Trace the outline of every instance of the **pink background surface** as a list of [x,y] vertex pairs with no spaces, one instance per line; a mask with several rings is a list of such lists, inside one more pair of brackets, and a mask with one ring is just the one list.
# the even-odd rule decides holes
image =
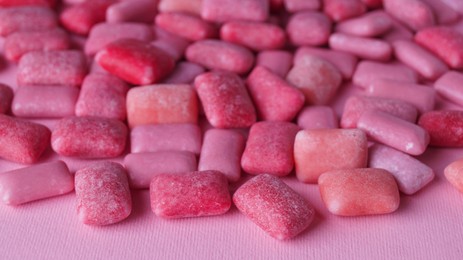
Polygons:
[[[429,149],[420,159],[434,169],[436,174],[435,180],[422,190],[413,196],[402,195],[400,208],[394,213],[386,215],[361,217],[340,217],[330,214],[322,203],[317,186],[300,183],[292,176],[282,179],[313,204],[317,212],[315,220],[307,230],[292,240],[280,241],[271,238],[243,215],[234,207],[226,214],[221,216],[172,220],[159,219],[151,211],[149,205],[149,195],[147,190],[133,192],[134,209],[128,219],[118,224],[102,227],[85,226],[77,220],[75,193],[13,207],[0,204],[0,259],[185,259],[389,259],[463,259],[463,196],[444,179],[443,168],[451,162],[463,156],[463,149]],[[89,162],[87,161],[60,157],[49,151],[41,161],[63,159],[73,172]],[[15,66],[0,66],[0,81],[15,87]],[[339,97],[332,103],[339,114],[346,97],[357,90],[345,85]],[[17,164],[0,160],[0,172],[21,167]],[[41,120],[41,122],[53,128],[54,120]],[[437,108],[454,107],[440,101]]]

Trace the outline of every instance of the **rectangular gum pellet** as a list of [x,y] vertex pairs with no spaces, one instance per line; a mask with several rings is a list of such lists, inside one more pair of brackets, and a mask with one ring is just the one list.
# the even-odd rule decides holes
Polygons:
[[162,12],[182,12],[200,15],[201,9],[201,5],[203,0],[160,0],[158,6],[159,11]]
[[402,64],[398,63],[382,63],[371,61],[361,61],[356,68],[352,80],[352,82],[357,86],[364,88],[368,86],[376,80],[381,79],[387,79],[406,82],[414,83],[418,83],[418,77],[415,71]]
[[373,140],[390,146],[405,153],[413,155],[420,155],[425,151],[430,141],[430,137],[426,130],[419,126],[384,112],[378,111],[369,111],[364,113],[359,119],[357,123],[357,127],[362,130],[365,131],[369,138]]
[[265,50],[267,51],[262,51],[258,53],[256,60],[256,66],[262,66],[283,78],[284,78],[292,66],[293,60],[293,56],[291,52],[280,50]]
[[12,205],[18,205],[29,202],[65,194],[71,192],[74,188],[74,182],[73,177],[70,173],[65,163],[61,161],[57,161],[55,162],[40,164],[6,172],[0,175],[0,197],[5,204]]
[[106,11],[108,7],[116,2],[115,0],[94,0],[90,1],[84,1],[68,6],[60,13],[60,19],[61,25],[71,32],[82,35],[87,35],[93,26],[104,21],[105,19]]
[[199,154],[201,150],[201,131],[198,125],[194,124],[153,124],[151,125],[143,125],[133,128],[130,134],[131,146],[131,152],[134,153],[163,151],[187,151],[195,154]]
[[389,171],[393,175],[397,182],[400,191],[406,194],[411,195],[417,192],[434,179],[434,173],[433,169],[411,156],[387,146],[379,144],[375,144],[369,148],[369,167],[374,168],[381,168]]
[[133,0],[131,1],[124,1],[113,4],[106,9],[106,21],[110,23],[133,22],[153,22],[154,18],[157,13],[157,3],[160,1],[146,0]]
[[129,183],[132,188],[143,189],[149,188],[150,182],[155,175],[166,173],[170,174],[175,173],[181,174],[182,173],[196,171],[197,167],[196,157],[194,153],[183,151],[161,151],[157,152],[131,153],[125,156],[123,164],[127,170],[129,179]]
[[217,170],[221,172],[232,182],[238,181],[241,175],[241,158],[245,145],[245,139],[243,135],[236,130],[228,129],[209,129],[205,134],[199,159],[198,168],[199,171],[210,170]]
[[455,71],[449,71],[443,75],[434,83],[434,87],[439,95],[459,105],[463,106],[463,90],[462,86],[463,82],[463,73]]
[[328,106],[307,106],[301,110],[297,118],[297,124],[300,128],[305,129],[331,129],[338,128],[338,124],[339,125],[337,116],[332,108]]
[[340,33],[335,33],[330,36],[329,43],[330,47],[335,50],[347,52],[355,55],[361,58],[372,60],[383,61],[387,61],[391,59],[392,53],[392,49],[391,45],[387,42],[379,39],[363,37],[356,36]]
[[60,51],[52,51],[48,52],[44,51],[34,51],[26,54],[20,59],[17,76],[18,85],[64,85],[77,86],[81,84],[87,72],[87,62],[85,56],[82,52],[74,50],[64,50]]
[[0,35],[5,36],[15,32],[24,31],[37,31],[50,29],[58,27],[58,23],[56,15],[51,8],[43,6],[17,6],[19,7],[0,8]]
[[294,12],[310,10],[318,10],[321,6],[321,1],[319,0],[283,0],[284,5],[285,9],[289,12]]
[[[156,16],[155,21],[155,25],[160,28],[166,31],[191,41],[195,41],[202,40],[209,38],[214,38],[218,35],[218,31],[217,27],[213,24],[203,20],[199,17],[194,15],[184,13],[174,12],[169,12],[167,13],[161,13]],[[188,27],[188,31],[184,29]]]
[[333,21],[339,22],[351,18],[356,17],[361,15],[367,11],[365,5],[362,1],[356,0],[324,0],[323,6],[323,10]]
[[[435,25],[435,19],[433,11],[429,5],[422,1],[416,0],[409,0],[405,1],[401,0],[383,0],[383,4],[385,11],[413,30],[416,31],[428,27]],[[414,10],[409,12],[404,12],[404,10]]]
[[79,89],[74,86],[20,86],[14,96],[11,109],[13,114],[18,117],[39,118],[59,118],[74,115],[74,110],[78,95],[79,95]]
[[[325,45],[328,41],[331,32],[332,22],[326,14],[320,12],[312,11],[304,11],[300,12],[297,12],[291,15],[288,20],[286,27],[286,33],[287,33],[289,42],[296,46],[302,46],[306,45],[313,46],[318,46]],[[306,32],[306,28],[312,28],[312,32],[310,34]]]
[[392,20],[386,12],[382,11],[374,11],[355,18],[346,20],[342,22],[337,24],[336,31],[344,33],[358,36],[369,37],[373,37],[378,36],[386,32],[392,28]]
[[[207,21],[223,22],[234,20],[240,20],[263,21],[267,20],[269,13],[269,4],[267,0],[202,0],[201,17]],[[244,4],[247,8],[242,8]]]

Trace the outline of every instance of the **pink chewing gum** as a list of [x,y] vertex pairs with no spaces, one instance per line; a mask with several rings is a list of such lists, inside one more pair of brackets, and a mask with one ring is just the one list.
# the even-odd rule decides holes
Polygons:
[[35,5],[40,6],[44,6],[53,7],[56,3],[56,1],[54,0],[0,0],[0,7],[7,7],[22,6]]
[[361,96],[353,96],[348,98],[345,104],[340,124],[342,128],[355,128],[359,119],[362,115],[364,113],[368,111],[383,111],[407,121],[414,123],[416,121],[418,112],[416,108],[411,104],[407,102],[401,100],[388,98]]
[[441,110],[439,111],[430,111],[421,115],[418,121],[418,125],[422,127],[429,133],[430,137],[430,145],[440,147],[463,147],[463,111],[455,110]]
[[198,41],[188,46],[186,50],[186,58],[188,61],[197,63],[209,69],[214,69],[231,71],[239,74],[243,74],[249,71],[253,65],[254,61],[254,55],[247,48],[228,42],[216,40],[201,40],[203,41]]
[[147,42],[134,39],[120,39],[109,44],[102,50],[98,52],[95,58],[99,65],[112,74],[130,83],[137,85],[146,85],[161,81],[164,78],[173,71],[175,64],[173,58],[163,51]]
[[316,10],[320,9],[321,5],[321,1],[319,0],[281,0],[284,4],[285,10],[292,13],[295,12],[311,10]]
[[8,86],[1,83],[0,84],[0,114],[5,114],[9,112],[13,98],[14,94],[12,89]]
[[426,79],[434,80],[439,77],[447,71],[448,71],[448,68],[444,62],[425,49],[421,47],[415,43],[411,41],[398,40],[393,43],[394,53],[395,57],[400,61],[406,65],[413,69]]
[[463,81],[463,73],[455,71],[449,71],[443,75],[434,83],[434,87],[439,95],[459,105],[463,106],[463,87],[462,89]]
[[160,0],[158,6],[159,11],[162,12],[183,12],[198,15],[200,15],[203,0]]
[[106,158],[115,157],[121,154],[125,150],[128,129],[124,124],[118,120],[96,117],[68,117],[59,121],[52,133],[51,140],[51,145],[54,151],[59,154],[65,156],[87,158]]
[[390,30],[382,36],[382,40],[383,39],[391,43],[395,42],[397,40],[401,40],[412,41],[414,36],[414,32],[413,32],[408,28],[396,19],[392,17],[392,29]]
[[297,50],[294,56],[294,64],[298,64],[304,60],[306,56],[314,56],[318,57],[327,61],[336,67],[342,75],[344,79],[350,79],[352,76],[356,67],[358,59],[357,60],[356,56],[349,53],[343,52],[322,48],[301,47],[297,49]]
[[188,40],[184,38],[168,32],[156,26],[155,27],[156,40],[151,42],[152,45],[162,50],[168,54],[177,61],[183,58],[184,53],[186,49],[190,44]]
[[418,0],[383,0],[384,9],[391,15],[406,25],[410,28],[415,31],[428,27],[433,26],[435,23],[434,14],[432,10],[429,5],[422,1]]
[[356,216],[392,213],[398,209],[400,202],[400,194],[394,177],[387,171],[383,169],[367,168],[361,169],[351,169],[331,171],[321,175],[318,181],[321,196],[328,210],[333,214],[343,216]]
[[213,71],[199,75],[195,80],[194,84],[198,95],[203,107],[206,116],[210,124],[217,128],[242,128],[251,126],[256,120],[256,112],[253,104],[249,96],[243,81],[238,75],[230,72],[217,71]]
[[117,1],[115,0],[93,0],[91,1],[86,1],[69,7],[63,10],[60,15],[60,21],[63,26],[69,31],[78,34],[83,35],[87,35],[90,31],[93,26],[105,20],[106,12],[107,8],[111,5]]
[[77,86],[81,84],[87,73],[87,61],[85,56],[82,52],[75,50],[65,50],[61,51],[52,51],[48,52],[44,51],[35,51],[24,54],[19,63],[17,77],[17,81],[19,85],[66,85]]
[[[256,107],[258,118],[265,121],[291,121],[297,114],[304,105],[305,101],[304,94],[297,88],[289,84],[283,79],[263,67],[256,66],[247,78],[246,83],[247,87]],[[287,104],[291,104],[291,106],[287,106]]]
[[463,13],[463,2],[462,2],[458,0],[442,0],[443,2],[452,8],[460,13]]
[[326,104],[333,98],[341,84],[342,80],[342,77],[338,69],[326,60],[313,56],[306,55],[296,63],[288,73],[286,77],[287,81],[300,89],[304,95],[307,104],[320,105]]
[[176,66],[174,70],[167,78],[163,80],[163,83],[172,84],[189,84],[193,83],[195,78],[199,75],[205,72],[205,68],[195,63],[185,61],[181,61],[176,64]]
[[362,114],[357,123],[357,127],[365,132],[371,140],[385,144],[408,154],[415,155],[420,155],[425,151],[430,141],[430,137],[426,130],[419,126],[384,112],[378,111],[369,111]]
[[435,175],[433,169],[411,156],[384,145],[376,144],[369,149],[369,168],[380,168],[389,171],[394,177],[398,185],[399,190],[407,195],[411,195],[422,189],[425,186],[433,180]]
[[198,101],[195,91],[192,86],[185,84],[156,84],[158,85],[143,86],[130,89],[127,94],[127,118],[129,127],[132,128],[139,125],[150,124],[177,123],[197,123],[198,119]]
[[329,38],[329,47],[335,50],[347,52],[357,56],[358,57],[371,60],[383,61],[387,61],[391,59],[392,53],[392,49],[391,45],[387,42],[382,40],[371,38],[362,37],[350,35],[339,33],[333,33]]
[[79,96],[76,104],[75,105],[75,116],[97,116],[121,120],[125,120],[127,115],[126,108],[126,95],[129,89],[126,83],[116,77],[108,74],[96,73],[87,75],[82,84]]
[[378,8],[382,6],[382,4],[383,0],[359,0],[363,3],[368,7],[371,8]]
[[463,68],[463,34],[454,29],[450,27],[439,26],[437,27],[431,27],[418,31],[414,38],[417,43],[422,46],[426,48],[435,54],[445,62],[450,67],[454,69],[459,69]]
[[463,160],[459,159],[451,163],[445,167],[444,172],[444,174],[447,180],[459,191],[463,193]]
[[315,217],[315,210],[303,197],[292,189],[279,178],[268,174],[263,174],[253,178],[242,185],[233,195],[233,201],[237,208],[248,218],[268,234],[273,237],[280,240],[287,239],[294,237],[306,229]]
[[291,172],[294,166],[293,149],[294,151],[294,140],[296,135],[299,130],[298,126],[292,123],[286,122],[258,122],[252,125],[241,160],[241,165],[244,171],[250,174],[256,175],[266,173],[278,176],[286,176]]
[[194,124],[157,124],[153,125],[143,125],[133,128],[130,134],[131,146],[131,153],[165,151],[187,151],[199,155],[201,150],[201,131],[198,125]]
[[150,186],[150,193],[151,209],[158,217],[169,218],[177,218],[196,217],[220,215],[225,213],[231,208],[231,197],[228,188],[228,182],[224,175],[219,171],[212,171],[189,172],[181,174],[162,174],[154,176]]
[[[331,32],[331,22],[329,18],[324,14],[319,12],[311,11],[306,11],[302,12],[298,12],[294,14],[290,17],[288,22],[286,26],[286,30],[291,43],[297,46],[301,46],[305,45],[316,46],[323,45],[327,43]],[[312,28],[309,30],[306,28]]]
[[392,21],[389,15],[383,11],[374,11],[352,19],[346,20],[342,22],[337,24],[336,31],[347,34],[366,37],[373,37],[378,36],[388,31],[392,28]]
[[391,64],[389,63],[383,63],[368,61],[361,61],[356,68],[352,80],[353,83],[357,86],[365,88],[370,85],[375,81],[381,79],[387,79],[405,82],[414,83],[418,83],[418,78],[417,74],[413,70],[402,64],[396,63]]
[[245,46],[253,50],[259,51],[261,50],[280,49],[286,44],[286,36],[284,30],[278,26],[268,23],[245,21],[231,21],[222,25],[220,31],[220,37],[222,40]]
[[10,205],[18,205],[33,201],[61,195],[71,192],[74,188],[74,182],[73,177],[70,173],[68,168],[64,162],[60,161],[56,161],[50,163],[40,164],[11,171],[0,174],[0,197],[5,204]]
[[222,172],[230,182],[234,182],[238,181],[241,175],[241,158],[245,145],[245,139],[243,135],[237,131],[225,129],[210,129],[205,133],[199,160],[198,167],[198,171],[215,170]]
[[13,114],[18,117],[41,118],[59,118],[74,115],[74,109],[79,93],[79,89],[74,86],[21,86],[16,92],[13,100],[11,109]]
[[0,36],[6,36],[10,34],[15,32],[26,31],[38,31],[52,29],[57,27],[58,23],[56,15],[53,10],[47,7],[39,6],[20,6],[18,7],[0,8]]
[[51,133],[49,129],[42,125],[26,121],[4,115],[0,115],[0,157],[10,161],[26,164],[30,164],[35,163],[49,146]]
[[93,164],[77,171],[75,175],[75,187],[77,202],[77,211],[79,219],[82,223],[89,225],[107,225],[116,223],[122,221],[130,215],[132,208],[132,203],[126,170],[118,163],[107,161]]
[[269,13],[269,0],[202,0],[201,17],[205,20],[217,22],[224,22],[236,20],[263,21],[267,20]]
[[305,129],[331,129],[338,128],[338,119],[332,107],[326,106],[307,106],[301,110],[297,118],[297,124],[300,128]]
[[[217,34],[217,28],[211,23],[204,21],[200,17],[193,15],[182,13],[173,13],[161,13],[156,16],[155,21],[156,26],[165,30],[166,31],[182,37],[187,39],[193,41],[203,40],[209,38],[214,38]],[[186,27],[189,30],[185,30]]]
[[196,156],[192,153],[183,151],[162,151],[160,152],[136,153],[131,153],[125,156],[124,161],[124,165],[127,170],[129,179],[129,183],[132,188],[141,189],[149,188],[150,183],[154,176],[164,173],[176,173],[180,174],[197,170]]
[[151,23],[154,19],[157,12],[157,8],[158,0],[134,0],[130,1],[123,1],[115,3],[109,6],[106,10],[106,21],[110,23],[133,22],[142,22]]
[[367,146],[367,137],[363,131],[356,129],[317,129],[313,130],[302,130],[297,133],[294,145],[294,155],[296,176],[301,182],[310,183],[316,183],[318,178],[322,173],[333,170],[344,169],[362,168],[367,166],[368,149]]
[[358,0],[324,0],[323,11],[333,20],[337,22],[362,15],[367,11],[365,5],[362,1]]
[[429,6],[432,10],[437,24],[451,24],[459,20],[460,17],[457,11],[448,4],[443,0],[438,1],[432,0],[422,0],[422,2],[423,2]]
[[260,66],[264,67],[275,74],[283,78],[285,78],[288,72],[292,66],[293,57],[292,53],[287,51],[277,50],[269,50],[265,51],[262,51],[258,53],[256,60],[256,66]]
[[434,88],[423,85],[420,85],[412,83],[405,83],[397,81],[387,80],[380,80],[376,81],[366,88],[366,94],[374,96],[401,100],[407,102],[415,106],[420,114],[434,109],[436,92]]
[[143,41],[150,41],[154,39],[154,33],[152,27],[146,24],[125,22],[119,23],[100,23],[92,27],[84,47],[85,54],[90,55],[95,55],[99,51],[103,49],[107,45],[112,42],[126,38],[135,39]]
[[67,33],[61,29],[56,28],[51,30],[31,32],[18,32],[8,35],[5,40],[4,47],[4,53],[6,58],[11,61],[18,61],[25,54],[32,51],[45,51],[62,50],[69,49],[70,45],[69,37]]

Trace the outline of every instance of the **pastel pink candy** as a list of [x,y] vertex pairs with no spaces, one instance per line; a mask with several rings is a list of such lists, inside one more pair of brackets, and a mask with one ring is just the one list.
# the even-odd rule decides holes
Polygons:
[[[217,34],[217,28],[211,23],[205,21],[198,17],[194,15],[183,13],[170,12],[168,13],[162,13],[157,15],[155,19],[155,23],[159,28],[192,41],[196,41],[205,39],[210,38],[214,38]],[[189,30],[185,30],[186,27]]]
[[19,162],[17,163],[28,164],[35,163],[49,146],[51,133],[49,129],[41,124],[25,121],[12,117],[4,115],[0,115],[0,157],[10,161]]
[[318,10],[321,6],[321,1],[319,0],[282,0],[282,1],[287,12],[296,12],[310,10]]
[[[459,20],[460,16],[457,10],[451,7],[451,5],[447,3],[445,3],[446,0],[437,1],[433,0],[422,0],[423,2],[429,6],[432,10],[437,24],[451,24]],[[453,0],[448,0],[451,1]]]
[[344,79],[350,79],[352,76],[356,67],[358,59],[357,60],[356,56],[349,53],[322,48],[301,47],[297,49],[297,50],[294,56],[294,64],[298,64],[304,60],[306,56],[314,56],[318,57],[327,61],[336,67],[342,75]]
[[194,124],[152,124],[150,125],[143,125],[133,128],[130,134],[131,144],[131,152],[134,153],[163,151],[187,151],[195,154],[199,154],[201,150],[201,131],[198,125]]
[[126,38],[135,39],[143,41],[150,41],[154,39],[154,35],[153,30],[150,26],[141,23],[127,22],[123,22],[119,23],[100,23],[92,27],[84,46],[85,54],[90,55],[94,55],[101,50],[108,44],[115,41]]
[[366,92],[370,95],[374,96],[387,98],[398,99],[411,104],[415,106],[420,114],[434,109],[436,92],[434,88],[422,85],[411,83],[405,83],[396,81],[388,80],[379,80],[376,81],[366,88]]
[[212,170],[216,170],[221,172],[226,176],[229,181],[234,182],[238,181],[241,175],[241,158],[245,145],[245,139],[243,135],[236,130],[226,129],[209,129],[205,134],[199,159],[198,168],[199,171]]
[[452,8],[460,13],[463,13],[463,3],[461,1],[457,0],[443,0],[444,3],[448,5]]
[[382,40],[383,39],[391,43],[392,43],[397,40],[404,40],[408,41],[413,40],[414,34],[412,31],[396,19],[392,17],[392,29],[390,30],[382,36]]
[[455,71],[449,71],[443,75],[434,83],[434,87],[439,95],[459,105],[463,105],[463,90],[462,86],[463,82],[463,73]]
[[392,213],[398,209],[400,202],[400,194],[394,177],[387,171],[383,169],[369,168],[363,168],[359,169],[346,169],[327,172],[320,176],[318,182],[322,199],[328,210],[333,214],[343,216],[356,216]]
[[311,130],[302,130],[297,133],[294,145],[294,156],[296,177],[302,182],[309,183],[316,183],[319,176],[325,172],[333,170],[344,169],[350,169],[366,167],[368,154],[367,141],[367,137],[363,131],[356,129],[315,129]]
[[381,79],[388,79],[393,80],[413,83],[417,83],[418,79],[416,72],[404,65],[399,63],[382,63],[370,61],[361,61],[356,68],[353,76],[352,81],[357,86],[365,88],[371,84],[375,81]]
[[262,51],[257,54],[256,62],[256,66],[260,66],[264,67],[275,74],[283,78],[285,78],[292,65],[293,56],[291,52],[280,50],[269,50],[265,51]]
[[357,56],[361,58],[372,60],[384,61],[388,61],[391,57],[392,53],[392,49],[391,45],[387,42],[379,39],[362,37],[356,36],[340,33],[335,33],[330,36],[329,41],[329,47],[335,50],[347,52]]
[[[286,29],[290,42],[295,45],[298,46],[306,45],[315,46],[323,45],[327,43],[330,35],[331,29],[331,22],[329,18],[324,14],[319,12],[309,11],[305,11],[303,12],[298,12],[294,14],[290,17],[288,22],[286,26]],[[312,28],[308,31],[307,28]]]
[[451,163],[445,167],[444,172],[445,177],[447,180],[449,182],[459,191],[463,193],[463,160],[459,159]]
[[74,188],[74,182],[73,177],[70,173],[65,163],[61,161],[55,161],[55,162],[40,164],[6,172],[0,175],[0,198],[5,204],[12,205],[18,205],[29,202],[65,194],[71,192]]
[[241,160],[241,165],[244,171],[254,175],[266,173],[278,176],[284,176],[289,174],[292,170],[294,166],[293,150],[294,148],[294,140],[296,135],[299,130],[298,126],[292,123],[286,122],[257,122],[251,127],[244,151]]
[[[291,85],[283,79],[263,67],[256,66],[247,78],[246,83],[249,92],[253,100],[257,110],[257,114],[260,119],[266,121],[291,121],[297,114],[303,106],[305,102],[304,94],[297,88]],[[291,104],[291,106],[287,106],[287,104]]]
[[392,22],[390,16],[383,11],[375,11],[368,13],[361,16],[343,21],[337,24],[336,31],[357,36],[372,37],[378,36],[386,32],[392,28]]
[[430,140],[430,137],[426,130],[419,126],[394,116],[390,114],[379,111],[369,111],[362,114],[357,123],[357,127],[362,130],[373,140],[390,146],[405,153],[413,155],[420,155],[425,151]]
[[40,118],[57,118],[74,115],[74,109],[79,93],[79,89],[74,86],[21,86],[17,90],[13,99],[11,110],[14,115],[19,117]]
[[57,153],[64,156],[87,158],[104,158],[115,157],[121,154],[125,149],[128,129],[124,124],[118,120],[99,117],[68,117],[62,119],[57,123],[56,128],[52,131],[51,143],[53,150]]
[[162,50],[172,57],[176,61],[180,60],[183,56],[186,49],[190,44],[188,40],[184,38],[168,32],[156,26],[155,27],[156,40],[152,41],[151,44]]
[[231,72],[213,71],[199,75],[195,80],[194,84],[198,95],[203,107],[206,117],[211,125],[218,128],[241,128],[251,126],[256,120],[256,111],[242,79],[237,75]]
[[159,11],[162,12],[182,12],[200,15],[203,0],[160,0],[158,6]]
[[63,26],[69,31],[78,34],[83,35],[87,35],[93,26],[104,21],[106,17],[106,11],[108,7],[116,2],[116,0],[94,0],[90,1],[85,1],[69,6],[63,10],[60,14],[60,21]]
[[410,103],[395,99],[377,97],[359,96],[352,96],[347,99],[345,104],[340,124],[342,128],[355,128],[359,119],[364,112],[377,110],[389,113],[402,119],[411,122],[415,122],[417,118],[417,109]]
[[132,188],[142,189],[149,188],[150,183],[154,176],[164,173],[177,173],[181,174],[197,170],[197,166],[195,154],[184,151],[161,151],[157,152],[135,153],[130,153],[125,156],[123,164],[127,170],[129,179],[129,183]]
[[61,51],[36,51],[25,54],[21,59],[18,67],[17,80],[19,85],[71,85],[76,86],[81,84],[87,72],[87,63],[86,58],[81,51],[73,50],[63,50]]
[[195,77],[205,72],[205,69],[201,65],[194,63],[186,61],[181,61],[176,64],[176,66],[174,70],[167,78],[163,80],[163,83],[174,84],[190,84],[194,82]]
[[116,77],[108,74],[95,73],[87,75],[83,82],[77,102],[75,105],[75,115],[80,116],[97,116],[122,120],[125,120],[126,116],[126,95],[129,89],[126,83]]
[[123,1],[115,3],[109,6],[106,10],[106,21],[110,23],[133,22],[152,22],[157,12],[157,6],[158,0],[134,0],[130,1]]
[[197,63],[209,69],[213,69],[224,70],[241,74],[248,72],[251,68],[254,62],[254,55],[246,48],[233,43],[216,40],[201,40],[203,41],[198,41],[188,46],[185,54],[188,61]]
[[297,120],[297,124],[300,128],[305,129],[319,129],[334,128],[338,128],[338,120],[337,116],[332,108],[328,106],[308,106],[303,108],[298,115]]
[[257,51],[261,50],[278,49],[283,47],[286,42],[286,34],[279,26],[268,23],[245,21],[231,21],[222,25],[220,31],[220,38],[223,40],[244,46]]
[[435,24],[434,14],[431,8],[425,2],[418,0],[383,0],[383,4],[386,11],[397,19],[402,22],[415,31],[431,26]]
[[414,70],[427,79],[433,80],[439,77],[447,71],[448,71],[447,65],[441,60],[427,50],[421,47],[417,44],[412,41],[398,40],[393,42],[394,54],[397,59]]
[[409,155],[384,145],[376,144],[369,149],[369,167],[374,168],[379,168],[387,170],[393,175],[397,182],[400,191],[408,195],[412,195],[420,190],[434,179],[434,170],[420,161]]
[[58,27],[58,23],[56,15],[52,9],[48,7],[40,6],[21,6],[17,7],[1,8],[0,11],[0,36],[6,36],[12,33],[22,31],[37,31],[50,29]]
[[5,56],[8,60],[15,61],[19,61],[22,55],[32,51],[41,51],[64,50],[70,48],[70,40],[68,34],[64,30],[56,28],[56,29],[41,31],[29,31],[12,33],[6,37],[4,45],[4,52]]
[[235,20],[265,21],[268,17],[269,13],[269,4],[268,0],[202,0],[201,17],[205,20],[217,22],[225,22]]
[[150,193],[151,209],[157,216],[167,218],[176,218],[195,217],[219,215],[226,213],[231,206],[231,197],[228,188],[228,184],[227,180],[223,174],[217,171],[209,171],[189,172],[182,174],[164,174],[156,175],[153,179],[150,186]]
[[351,18],[359,16],[366,12],[366,6],[362,1],[358,0],[324,0],[323,11],[333,20],[337,22]]
[[77,171],[75,175],[75,186],[77,202],[77,211],[79,219],[82,223],[89,225],[107,225],[116,223],[122,221],[130,215],[132,208],[132,201],[126,171],[123,166],[117,163],[108,161],[95,163]]
[[307,55],[292,67],[292,68],[288,73],[286,77],[287,81],[300,89],[303,93],[307,104],[318,105],[326,104],[333,98],[342,82],[342,77],[338,69],[326,60],[313,56]]
[[263,174],[255,177],[243,184],[233,195],[233,201],[237,208],[248,218],[268,234],[273,237],[280,240],[292,238],[304,231],[311,223],[315,215],[315,210],[301,195],[297,193],[277,177],[267,174]]
[[4,84],[0,83],[0,114],[5,114],[8,112],[9,112],[14,94],[12,89],[8,86]]

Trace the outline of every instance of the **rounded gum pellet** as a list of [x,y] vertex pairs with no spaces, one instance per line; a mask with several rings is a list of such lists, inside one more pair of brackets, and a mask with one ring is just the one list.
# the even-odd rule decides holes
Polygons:
[[274,73],[283,78],[285,78],[288,72],[292,66],[293,60],[293,56],[290,52],[282,50],[268,50],[266,51],[262,51],[258,53],[256,60],[256,66],[261,66],[266,68],[270,71]]
[[418,125],[422,127],[429,133],[430,137],[430,145],[438,147],[463,147],[463,137],[461,133],[463,132],[463,112],[459,110],[436,110],[427,112],[421,115],[418,121]]
[[202,0],[201,17],[205,20],[217,22],[225,22],[235,20],[265,21],[268,17],[270,8],[268,0]]
[[386,32],[392,28],[392,21],[388,14],[383,11],[374,11],[352,19],[346,20],[337,24],[336,31],[344,33],[358,36],[369,37],[373,37],[378,36]]
[[330,36],[329,41],[329,46],[335,50],[347,52],[355,55],[361,58],[372,60],[383,61],[387,61],[391,59],[392,53],[392,49],[391,45],[387,42],[379,39],[362,37],[344,34],[342,33],[335,33]]
[[256,51],[276,49],[282,48],[286,42],[286,36],[284,30],[279,27],[279,26],[268,23],[245,21],[231,21],[222,25],[220,31],[220,38],[223,40],[244,46]]
[[[205,39],[210,38],[214,38],[218,34],[215,25],[207,22],[203,20],[199,17],[193,15],[182,13],[173,13],[162,13],[157,15],[155,19],[155,23],[157,27],[161,28],[166,31],[192,41],[196,41]],[[189,30],[185,30],[186,27]]]
[[308,106],[303,108],[298,115],[297,120],[297,125],[303,129],[333,129],[338,128],[338,120],[337,116],[332,108],[328,106]]
[[445,167],[444,172],[445,177],[447,180],[449,182],[459,191],[463,193],[463,159],[459,159],[451,163]]
[[434,83],[434,87],[439,95],[459,105],[463,105],[463,90],[462,86],[463,82],[463,73],[455,71],[449,71],[443,75]]
[[[302,12],[298,12],[290,16],[286,29],[290,42],[295,45],[298,46],[306,45],[315,46],[323,45],[327,43],[330,36],[331,30],[331,22],[329,18],[324,14],[319,12],[311,11],[306,11]],[[307,28],[311,28],[311,30],[307,30]]]
[[337,22],[341,21],[358,16],[364,14],[367,10],[366,6],[362,1],[358,0],[324,0],[323,11],[333,20]]
[[55,28],[58,26],[58,20],[55,14],[51,8],[43,6],[19,6],[15,7],[1,8],[0,11],[0,36],[6,36],[14,32],[27,31],[36,31],[47,30]]
[[64,9],[60,14],[60,21],[63,26],[69,31],[78,34],[83,35],[87,35],[90,31],[94,25],[104,21],[106,17],[106,11],[109,6],[116,2],[115,0],[93,0],[91,1],[87,1],[70,6]]
[[408,26],[410,28],[416,31],[428,27],[433,26],[435,23],[434,14],[431,8],[425,2],[418,0],[383,0],[383,5],[385,10],[391,15]]
[[157,6],[158,0],[134,0],[130,1],[124,1],[115,3],[109,6],[106,10],[106,21],[110,23],[133,22],[152,22],[157,14]]
[[320,9],[321,5],[321,1],[319,0],[281,0],[284,4],[285,10],[292,13],[295,12],[305,11],[310,10],[316,10]]
[[201,13],[201,8],[203,0],[160,0],[158,6],[159,11],[162,12],[183,12],[198,15],[202,14]]
[[361,61],[356,68],[353,76],[352,81],[355,85],[360,87],[365,88],[372,84],[375,81],[381,79],[401,81],[401,82],[418,83],[418,76],[416,72],[404,65],[399,63],[382,63],[370,61]]

